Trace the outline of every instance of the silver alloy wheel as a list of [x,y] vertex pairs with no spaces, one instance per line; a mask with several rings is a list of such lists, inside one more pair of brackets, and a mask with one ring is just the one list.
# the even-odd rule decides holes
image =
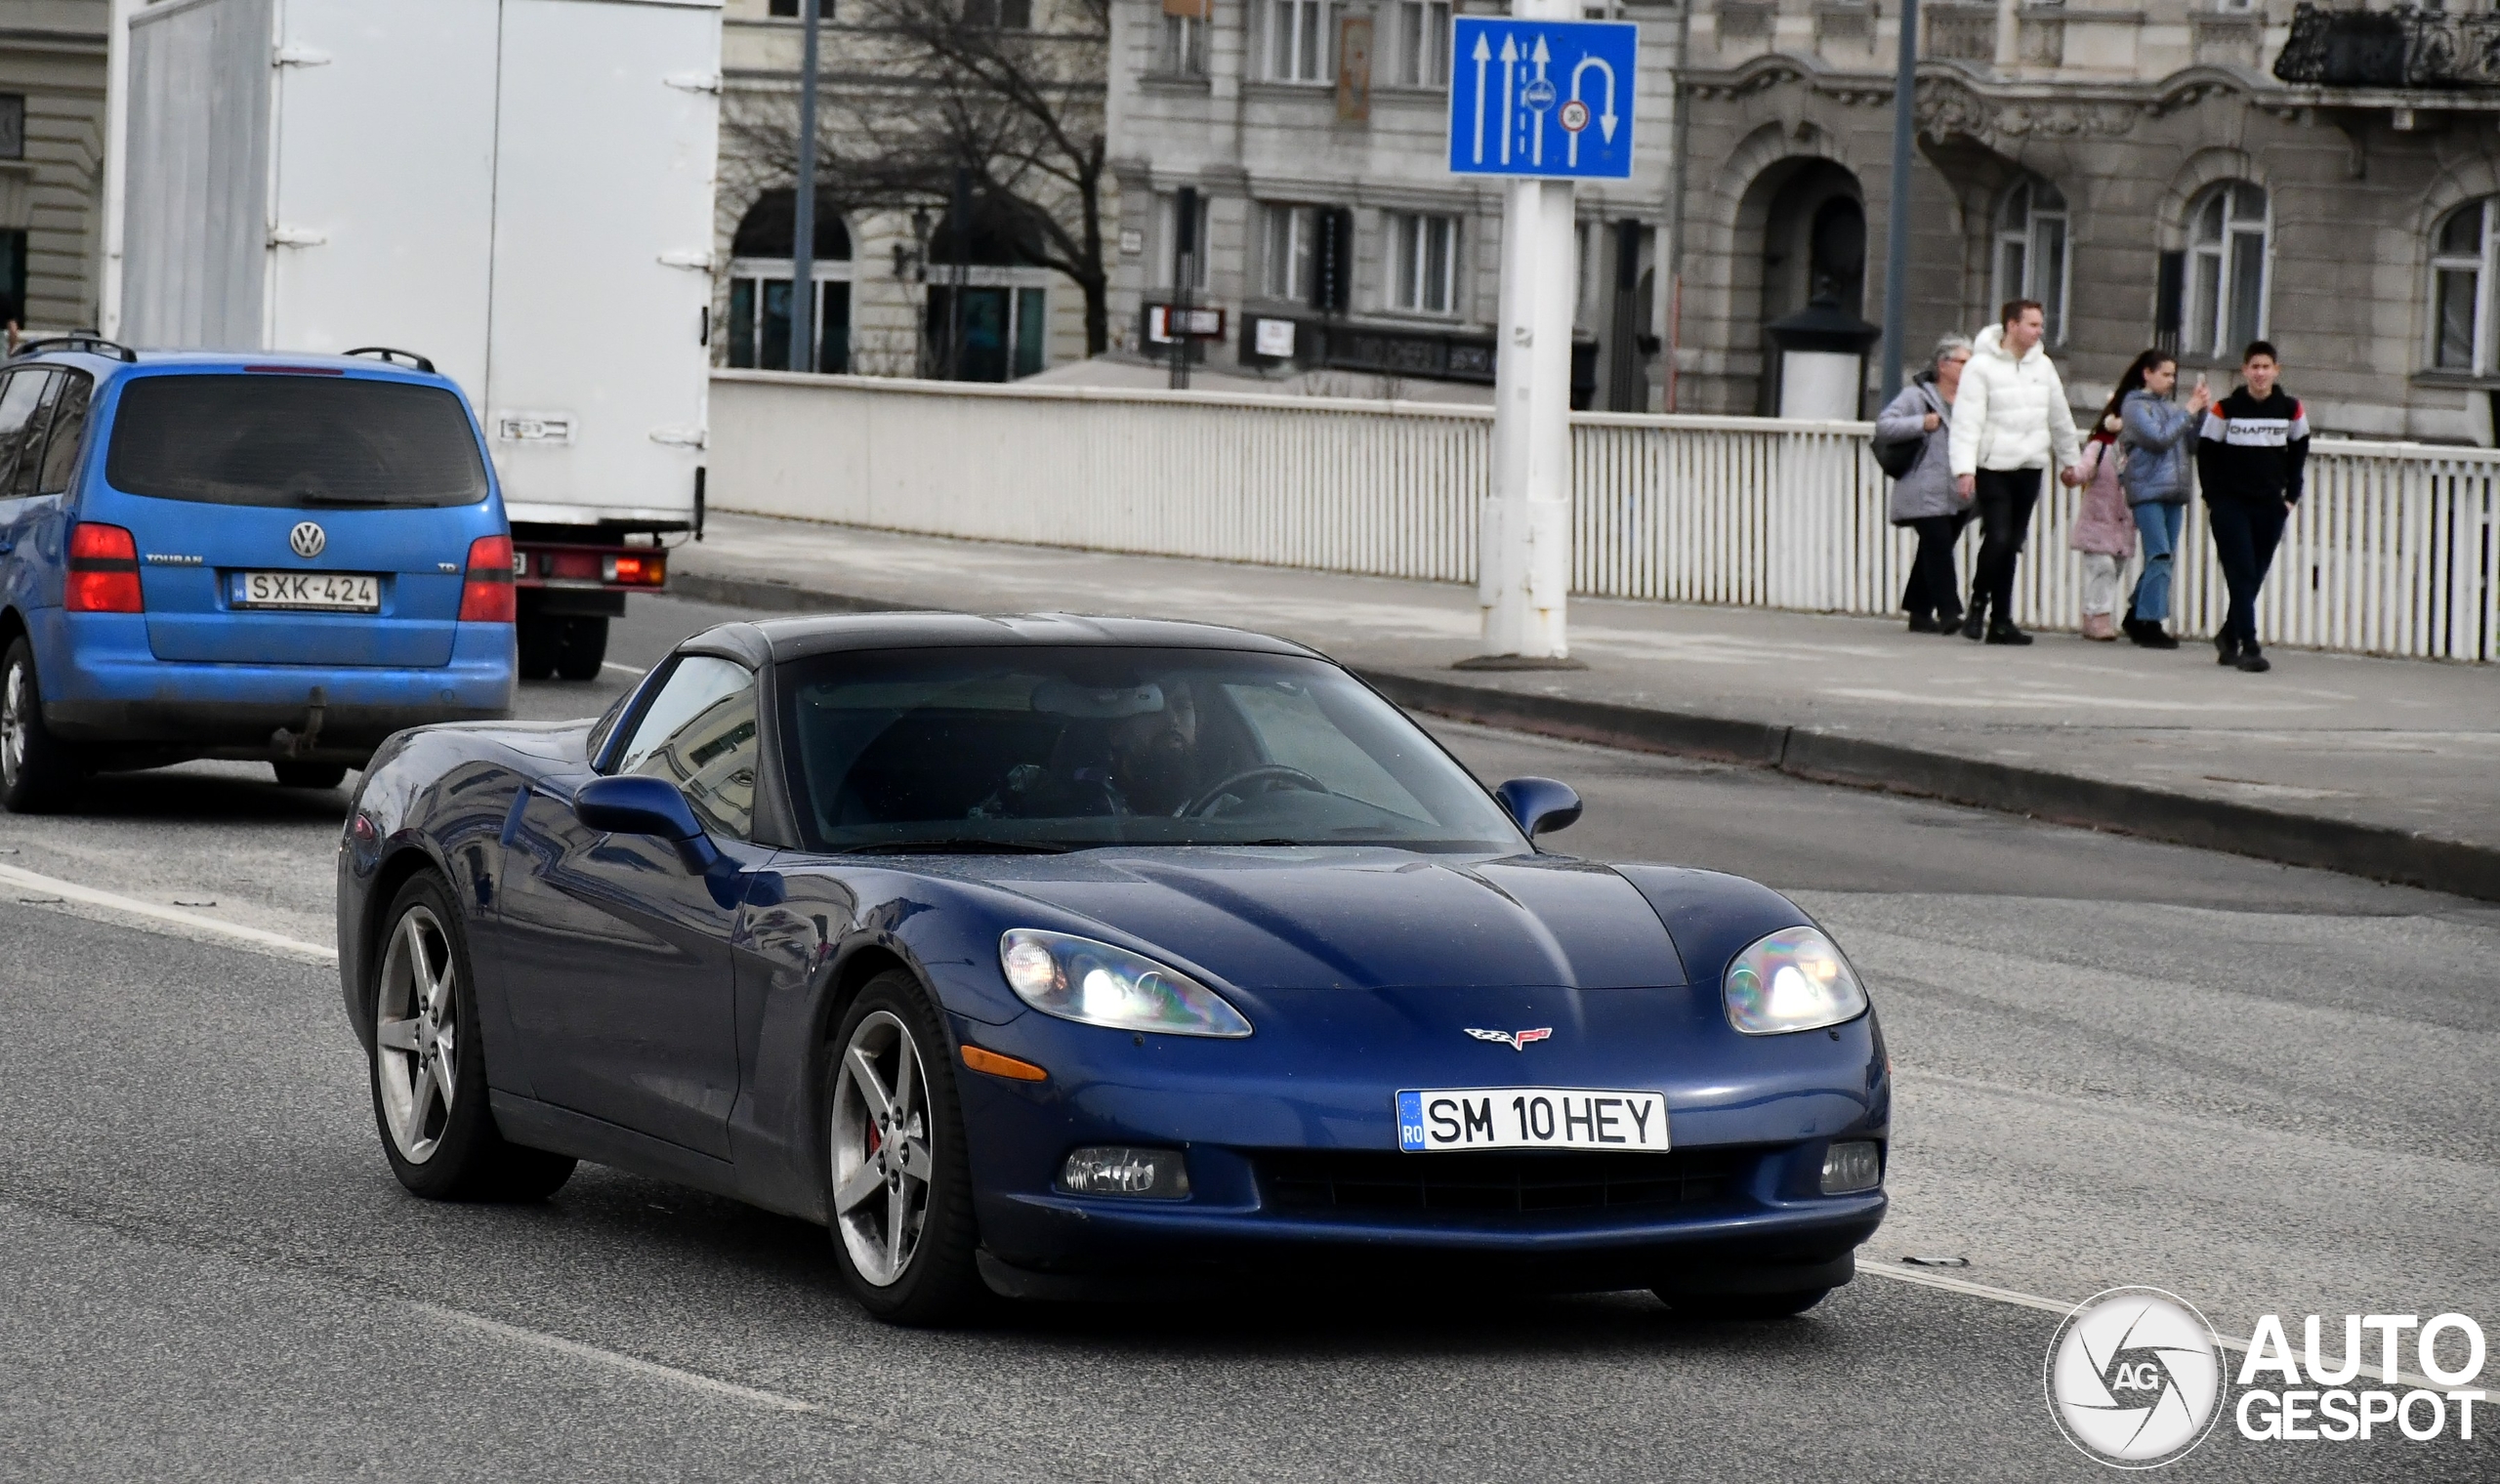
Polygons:
[[388,1131],[402,1159],[421,1166],[433,1156],[447,1126],[456,1093],[459,1035],[456,973],[449,937],[442,924],[427,906],[418,903],[404,912],[392,933],[377,991],[375,1075]]
[[9,666],[5,679],[0,679],[0,780],[13,782],[22,774],[26,763],[28,723],[27,717],[31,704],[28,668],[22,665]]
[[832,1099],[830,1135],[834,1224],[860,1278],[881,1289],[898,1281],[909,1268],[926,1226],[933,1163],[926,1116],[927,1079],[919,1049],[908,1027],[893,1012],[878,1010],[860,1022],[844,1050]]

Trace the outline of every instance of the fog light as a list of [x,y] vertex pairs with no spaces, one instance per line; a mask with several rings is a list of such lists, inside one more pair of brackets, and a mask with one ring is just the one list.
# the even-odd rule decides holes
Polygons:
[[1869,1190],[1880,1185],[1882,1176],[1880,1147],[1872,1141],[1836,1142],[1828,1147],[1822,1171],[1820,1187],[1823,1194],[1833,1195]]
[[1061,1190],[1073,1194],[1169,1200],[1186,1199],[1190,1193],[1183,1153],[1177,1150],[1110,1146],[1079,1148],[1067,1156],[1058,1181]]

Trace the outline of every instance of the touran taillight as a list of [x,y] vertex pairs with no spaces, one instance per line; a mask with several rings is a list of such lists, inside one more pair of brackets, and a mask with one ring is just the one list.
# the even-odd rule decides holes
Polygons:
[[81,522],[74,526],[70,535],[68,567],[62,604],[67,611],[137,613],[145,610],[134,537],[128,529],[104,523]]
[[514,623],[516,612],[512,543],[506,534],[477,538],[469,549],[458,618],[460,622]]

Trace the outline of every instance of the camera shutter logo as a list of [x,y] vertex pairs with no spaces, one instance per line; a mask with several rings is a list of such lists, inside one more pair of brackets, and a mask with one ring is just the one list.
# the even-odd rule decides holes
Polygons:
[[309,559],[319,556],[326,548],[326,533],[320,525],[311,520],[305,520],[294,525],[289,534],[289,547],[298,556]]
[[2068,1441],[2094,1459],[2120,1468],[2154,1468],[2185,1456],[2206,1438],[2223,1408],[2224,1375],[2220,1345],[2202,1314],[2178,1297],[2156,1289],[2127,1286],[2097,1295],[2071,1311],[2051,1342],[2043,1373],[2050,1412]]

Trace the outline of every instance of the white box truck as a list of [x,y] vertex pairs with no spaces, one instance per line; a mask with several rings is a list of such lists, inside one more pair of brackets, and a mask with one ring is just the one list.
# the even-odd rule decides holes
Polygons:
[[129,15],[118,334],[136,346],[336,351],[386,346],[423,356],[465,388],[485,430],[514,528],[522,675],[595,677],[627,594],[664,587],[670,540],[702,528],[721,52],[720,0],[164,0]]

